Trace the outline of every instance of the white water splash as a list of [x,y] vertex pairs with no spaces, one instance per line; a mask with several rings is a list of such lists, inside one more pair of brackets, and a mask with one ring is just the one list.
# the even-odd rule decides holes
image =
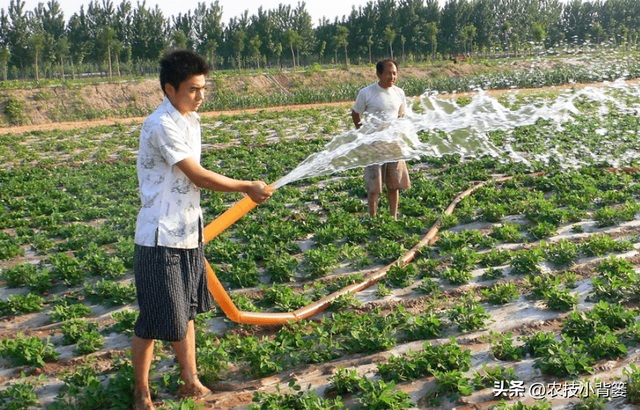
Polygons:
[[[548,140],[545,154],[530,155],[514,150],[508,137],[504,145],[498,147],[491,142],[488,133],[492,131],[511,131],[518,127],[536,124],[540,120],[546,120],[556,124],[557,131],[562,131],[562,125],[582,113],[576,106],[578,101],[595,103],[597,110],[593,115],[603,117],[611,111],[636,115],[640,113],[640,85],[620,80],[612,83],[604,83],[599,87],[590,86],[577,91],[562,92],[552,101],[539,101],[522,105],[513,111],[483,91],[478,92],[466,106],[460,106],[453,100],[439,98],[427,92],[421,98],[422,113],[409,110],[405,117],[386,122],[369,117],[360,130],[352,130],[336,136],[322,151],[310,156],[289,174],[274,183],[276,188],[301,179],[326,175],[354,168],[403,160],[417,159],[423,156],[441,156],[447,154],[459,154],[465,157],[488,155],[507,161],[529,162],[533,160],[547,162],[552,159],[567,167],[577,167],[586,163],[583,157],[595,161],[607,161],[614,164],[640,157],[637,151],[628,152],[623,156],[611,157],[602,152],[596,153],[583,146],[581,139],[584,135],[575,135],[575,143],[571,152],[562,152]],[[418,134],[426,132],[429,137],[428,141],[422,143]],[[595,133],[607,132],[601,129]]]

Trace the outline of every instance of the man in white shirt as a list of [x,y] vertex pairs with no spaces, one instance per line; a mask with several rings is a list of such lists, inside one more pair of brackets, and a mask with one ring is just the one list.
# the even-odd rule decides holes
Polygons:
[[197,397],[211,393],[198,379],[195,355],[195,315],[210,310],[213,306],[213,299],[208,290],[203,247],[203,219],[200,204],[200,188],[226,192],[245,192],[255,203],[262,203],[272,195],[265,182],[235,180],[205,169],[200,165],[201,147],[201,128],[197,111],[204,99],[205,83],[209,68],[202,58],[189,51],[176,51],[166,56],[161,62],[160,83],[166,97],[158,109],[146,119],[141,131],[137,166],[142,205],[137,221],[134,258],[134,271],[140,314],[135,326],[132,344],[132,359],[135,377],[134,398],[134,410],[154,410],[149,387],[149,372],[152,361],[155,339],[172,342],[180,368],[180,376],[184,383],[177,391],[180,397]]
[[[395,61],[388,59],[377,62],[376,71],[379,81],[360,90],[352,111],[352,118],[357,130],[362,126],[363,116],[369,121],[387,122],[404,115],[406,108],[406,98],[403,90],[395,85],[398,77],[398,67]],[[365,185],[368,192],[368,207],[370,216],[375,216],[377,212],[379,195],[382,191],[383,184],[387,186],[387,196],[390,208],[390,213],[394,219],[397,219],[397,214],[400,190],[409,189],[411,185],[405,161],[400,161],[376,165],[366,166],[364,173]]]

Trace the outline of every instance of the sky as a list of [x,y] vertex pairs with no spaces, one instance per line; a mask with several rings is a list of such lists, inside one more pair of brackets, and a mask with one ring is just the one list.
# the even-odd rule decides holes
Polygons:
[[[368,0],[305,0],[307,10],[311,16],[314,27],[318,25],[318,21],[324,16],[333,21],[336,16],[341,19],[343,15],[349,15],[353,6],[357,8],[366,4]],[[226,25],[232,17],[240,16],[247,9],[250,16],[256,14],[260,5],[265,10],[275,9],[280,4],[289,4],[293,9],[297,7],[299,0],[218,0],[223,12],[222,20]],[[146,0],[146,8],[155,8],[156,3],[167,17],[176,16],[180,13],[185,13],[196,8],[197,4],[204,1],[208,6],[215,0]],[[79,12],[81,6],[84,5],[86,9],[91,0],[58,0],[64,13],[65,21],[69,19],[75,13]],[[25,10],[33,11],[39,2],[45,3],[49,0],[25,0]],[[0,0],[0,8],[7,10],[9,4],[9,0]],[[143,0],[129,0],[135,9]],[[111,0],[116,8],[123,0]]]

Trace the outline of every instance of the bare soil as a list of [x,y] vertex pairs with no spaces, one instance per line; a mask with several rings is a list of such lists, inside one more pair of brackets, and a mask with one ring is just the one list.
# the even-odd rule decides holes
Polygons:
[[[0,135],[5,134],[19,134],[32,131],[42,131],[58,129],[61,130],[66,130],[84,128],[106,125],[112,125],[116,123],[129,124],[141,123],[145,120],[146,116],[138,116],[126,118],[117,118],[113,117],[97,120],[75,121],[71,121],[51,123],[44,123],[32,125],[15,126],[7,127],[0,127]],[[292,106],[277,106],[272,107],[236,110],[228,110],[208,112],[199,112],[201,116],[214,118],[218,116],[230,115],[234,115],[242,113],[251,114],[266,110],[273,111],[281,111],[290,110]],[[340,102],[316,104],[310,104],[296,105],[295,109],[302,109],[320,106],[347,106],[354,103],[350,101],[348,102]]]
[[[163,98],[158,79],[123,81],[100,81],[84,86],[59,85],[39,88],[8,90],[0,91],[0,134],[19,133],[38,130],[79,128],[117,123],[140,122],[159,105]],[[363,85],[376,80],[374,66],[353,66],[347,69],[313,70],[279,73],[272,75],[267,73],[246,75],[236,74],[226,72],[222,74],[214,73],[210,79],[212,91],[207,98],[214,98],[219,93],[229,94],[262,95],[280,92],[292,92],[298,89],[326,89],[338,84]],[[440,65],[419,67],[413,66],[401,67],[401,78],[424,78],[460,77],[508,69],[526,69],[532,66],[533,62],[521,61],[507,67],[490,65],[483,63],[472,63],[454,64],[446,61]],[[11,98],[22,102],[23,111],[18,124],[11,123],[3,109]],[[564,61],[544,63],[548,68],[569,63]],[[204,113],[209,116],[229,114],[228,110],[215,113]],[[255,112],[263,109],[249,109],[231,112]],[[269,110],[285,109],[281,107],[273,107]],[[535,67],[540,67],[541,63],[537,62]]]

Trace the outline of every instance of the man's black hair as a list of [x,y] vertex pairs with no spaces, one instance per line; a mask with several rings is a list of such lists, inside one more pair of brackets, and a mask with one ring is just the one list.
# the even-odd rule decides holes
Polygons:
[[396,68],[396,70],[399,70],[398,63],[391,59],[383,59],[376,64],[376,71],[381,74],[384,72],[384,68],[386,64],[390,62],[394,64]]
[[180,84],[187,80],[194,75],[207,75],[209,71],[209,67],[206,61],[198,55],[190,51],[184,50],[179,50],[168,53],[161,61],[160,82],[163,91],[166,95],[165,84],[171,84],[177,92],[179,88]]

